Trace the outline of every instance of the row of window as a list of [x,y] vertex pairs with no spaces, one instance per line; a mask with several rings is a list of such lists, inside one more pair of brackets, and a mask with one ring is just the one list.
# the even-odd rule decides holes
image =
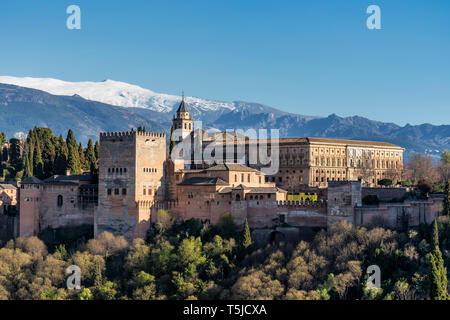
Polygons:
[[320,158],[316,157],[315,160],[315,165],[318,166],[320,165],[321,166],[341,167],[345,166],[345,161],[344,159],[326,158]]
[[148,173],[154,173],[158,172],[157,168],[143,168],[143,172]]
[[283,159],[282,158],[280,162],[282,166],[283,165],[295,165],[293,164],[300,165],[306,165],[308,164],[308,160],[306,159],[296,159],[295,163],[292,158],[288,161]]
[[[192,124],[190,123],[184,123],[184,129],[187,130],[192,130]],[[182,129],[182,125],[180,124],[175,124],[175,129]]]
[[[247,182],[250,183],[251,181],[251,174],[247,174],[247,181],[245,181],[245,174],[239,174],[241,175],[235,174],[234,181],[235,182]],[[263,183],[262,182],[262,178],[260,175],[258,178],[259,184]],[[239,177],[240,177],[240,181],[239,181]]]
[[108,173],[115,173],[120,174],[125,173],[127,172],[127,168],[108,168]]
[[[120,190],[119,188],[115,188],[114,191],[114,195],[118,195],[120,194]],[[109,189],[107,189],[107,194],[108,196],[112,195],[112,189],[107,188]],[[122,195],[126,195],[127,194],[127,190],[126,188],[122,188]]]
[[[361,150],[364,154],[369,155],[375,156],[397,157],[401,154],[398,152],[379,151]],[[345,150],[336,150],[336,154],[345,154]],[[320,153],[329,153],[329,150],[327,149],[320,149]],[[319,149],[315,148],[313,154],[315,153],[319,153]],[[332,150],[331,148],[330,153],[333,154],[334,152],[333,148]],[[350,153],[352,153],[352,150],[350,150]]]
[[[371,163],[367,160],[365,165],[368,169],[368,167],[372,167],[376,169],[395,169],[399,168],[399,163],[394,161],[374,160],[373,159]],[[352,158],[349,165],[352,167],[360,167],[362,163],[360,158],[354,162]]]

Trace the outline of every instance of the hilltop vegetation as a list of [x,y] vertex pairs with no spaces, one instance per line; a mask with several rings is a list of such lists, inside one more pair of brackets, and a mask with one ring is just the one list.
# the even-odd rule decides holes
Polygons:
[[[252,241],[247,228],[238,230],[229,216],[225,215],[216,227],[194,219],[178,224],[172,222],[167,212],[161,212],[155,225],[146,240],[138,239],[129,244],[123,237],[105,233],[80,245],[73,250],[62,245],[47,248],[39,238],[18,239],[6,243],[0,252],[0,299],[231,299],[414,299],[447,298],[445,265],[450,264],[450,220],[446,217],[441,217],[433,233],[433,226],[422,225],[405,233],[379,228],[368,229],[343,223],[335,224],[327,231],[319,231],[311,242],[303,241],[297,244],[275,243],[258,248]],[[81,270],[81,290],[67,290],[65,269],[70,265],[78,265]],[[365,283],[368,276],[366,272],[369,265],[378,265],[381,270],[381,289],[367,289]]]

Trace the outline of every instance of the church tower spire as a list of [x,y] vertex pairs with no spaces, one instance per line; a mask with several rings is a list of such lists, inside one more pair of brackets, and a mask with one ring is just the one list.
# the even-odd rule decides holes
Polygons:
[[185,101],[184,92],[182,94],[182,100],[176,112],[176,114],[173,120],[173,126],[174,130],[181,130],[181,134],[183,140],[185,138],[193,132],[193,120],[191,116],[190,115],[187,105]]

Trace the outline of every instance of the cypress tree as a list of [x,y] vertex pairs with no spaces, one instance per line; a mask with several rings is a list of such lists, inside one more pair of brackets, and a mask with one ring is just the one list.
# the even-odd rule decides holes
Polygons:
[[2,161],[3,161],[7,162],[9,157],[8,152],[8,150],[6,146],[4,148],[3,146],[2,153]]
[[88,166],[85,157],[84,150],[80,141],[79,145],[78,150],[80,161],[80,163],[82,170],[87,170],[88,168]]
[[34,149],[33,164],[33,172],[35,175],[37,177],[41,179],[44,178],[44,164],[42,159],[41,150],[38,142],[36,145]]
[[444,215],[450,215],[450,181],[446,181],[445,186],[444,193],[443,212]]
[[95,266],[94,281],[94,285],[96,288],[96,289],[100,288],[103,284],[103,278],[100,263],[98,262],[97,261]]
[[176,143],[175,142],[173,139],[174,139],[173,134],[174,136],[174,127],[172,124],[170,138],[169,152],[169,156],[171,156],[172,151],[175,146]]
[[81,174],[82,171],[81,166],[79,154],[78,145],[74,136],[73,131],[69,129],[66,141],[68,149],[68,162],[67,169],[69,169],[70,170],[72,174]]
[[437,219],[435,219],[433,225],[432,244],[433,248],[436,247],[440,248],[439,247],[439,233]]
[[433,236],[432,243],[434,248],[433,249],[429,256],[430,268],[429,274],[430,288],[430,298],[433,300],[446,300],[449,298],[447,290],[447,271],[445,267],[441,252],[439,248],[438,227],[436,219],[435,220],[433,230]]
[[55,153],[56,153],[55,160],[55,173],[61,175],[65,174],[67,167],[68,154],[68,150],[67,145],[62,136],[61,134],[60,136],[57,140],[56,148]]
[[85,160],[86,158],[87,167],[90,171],[92,174],[97,168],[97,159],[96,157],[94,148],[93,143],[91,139],[89,139],[88,144],[86,151]]
[[99,155],[100,149],[98,148],[100,148],[98,140],[97,142],[96,140],[94,148],[95,152],[95,155],[96,159],[99,159]]
[[30,177],[33,176],[33,166],[32,166],[30,161],[29,156],[25,156],[27,157],[24,157],[25,164],[24,165],[24,178]]
[[0,147],[4,147],[3,146],[6,142],[7,141],[7,137],[5,132],[0,132]]
[[243,240],[242,244],[244,248],[247,248],[252,245],[252,242],[250,229],[249,227],[247,217],[245,220],[243,235]]

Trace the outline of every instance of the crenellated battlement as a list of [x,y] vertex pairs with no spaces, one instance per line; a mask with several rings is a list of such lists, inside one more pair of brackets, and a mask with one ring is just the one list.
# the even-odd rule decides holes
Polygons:
[[100,135],[100,139],[127,137],[141,136],[146,137],[160,138],[164,138],[165,140],[166,134],[162,133],[147,132],[139,131],[128,131],[126,132],[101,132]]

